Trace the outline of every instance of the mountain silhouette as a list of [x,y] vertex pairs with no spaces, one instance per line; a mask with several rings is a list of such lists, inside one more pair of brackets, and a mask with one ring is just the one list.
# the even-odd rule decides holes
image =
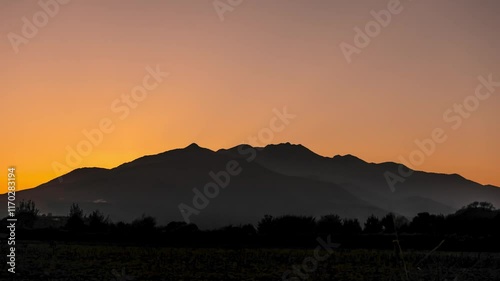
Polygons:
[[[390,162],[377,164],[366,162],[352,155],[325,157],[317,154],[303,146],[287,143],[256,147],[241,145],[232,148],[213,151],[194,143],[184,148],[176,149],[153,155],[144,156],[111,169],[95,168],[80,168],[32,189],[17,192],[17,200],[28,199],[34,200],[42,212],[63,215],[68,214],[71,203],[78,203],[87,213],[97,209],[107,214],[115,221],[130,221],[144,214],[155,216],[160,224],[172,221],[181,221],[185,218],[178,206],[181,204],[194,207],[195,189],[202,193],[208,183],[219,184],[218,195],[207,198],[208,204],[197,213],[189,216],[189,220],[203,228],[216,227],[231,224],[254,223],[265,215],[283,215],[287,214],[319,216],[334,213],[344,217],[351,217],[363,220],[371,214],[381,217],[390,211],[407,216],[413,216],[420,212],[427,212],[448,214],[473,201],[488,201],[500,207],[500,189],[490,185],[484,186],[459,176],[416,171],[403,182],[397,184],[391,191],[384,176],[386,172],[398,173],[399,164]],[[213,176],[227,173],[229,163],[236,165],[240,173],[229,177],[228,181],[222,176]],[[224,188],[220,182],[227,183]]]

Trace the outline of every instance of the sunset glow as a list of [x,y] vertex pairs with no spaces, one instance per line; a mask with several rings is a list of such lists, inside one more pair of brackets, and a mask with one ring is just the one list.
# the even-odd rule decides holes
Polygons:
[[[363,4],[346,1],[245,1],[220,19],[211,1],[136,1],[74,1],[59,6],[60,10],[26,42],[14,47],[8,33],[23,34],[23,16],[30,20],[42,9],[36,1],[2,1],[0,12],[1,24],[0,59],[3,71],[0,79],[2,132],[1,152],[3,167],[16,166],[19,189],[32,188],[79,167],[113,167],[145,155],[154,154],[195,143],[213,150],[232,147],[244,143],[262,147],[269,143],[250,138],[269,125],[274,109],[284,109],[296,116],[284,130],[275,133],[270,143],[290,142],[303,145],[324,156],[352,154],[368,162],[400,162],[420,147],[415,142],[431,138],[436,127],[441,129],[447,137],[414,169],[442,173],[456,173],[479,183],[500,186],[499,159],[500,132],[499,128],[500,86],[493,87],[491,94],[471,110],[466,97],[474,95],[482,77],[500,83],[499,1],[484,1],[479,6],[473,1],[401,1],[402,11],[393,15],[389,24],[348,62],[339,46],[343,41],[353,45],[356,27],[363,28],[373,17],[369,11],[386,9],[388,1],[367,1]],[[88,154],[68,163],[68,151],[75,150],[80,142],[98,129],[102,132]],[[147,89],[138,99],[130,98],[138,88]]]

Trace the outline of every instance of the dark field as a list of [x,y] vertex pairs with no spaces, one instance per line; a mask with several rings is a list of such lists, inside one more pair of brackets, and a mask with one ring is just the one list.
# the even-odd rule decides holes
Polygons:
[[[17,246],[16,275],[3,270],[0,274],[0,280],[65,280],[80,281],[100,280],[240,280],[334,280],[343,281],[366,280],[451,280],[500,280],[500,254],[484,253],[434,252],[426,257],[429,252],[417,251],[405,251],[402,258],[392,251],[376,250],[345,250],[337,249],[329,254],[325,251],[320,252],[322,256],[328,255],[326,260],[315,262],[317,269],[311,261],[315,250],[291,249],[207,249],[132,247],[93,245],[54,245],[31,243]],[[302,264],[309,257],[306,267],[310,272],[305,271]],[[287,270],[291,272],[288,276],[282,277]],[[295,269],[299,270],[299,274],[293,273]]]

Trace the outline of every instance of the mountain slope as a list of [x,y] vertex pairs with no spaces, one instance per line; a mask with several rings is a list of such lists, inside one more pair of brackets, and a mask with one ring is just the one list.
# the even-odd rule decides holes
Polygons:
[[255,222],[266,214],[278,215],[289,214],[312,215],[317,216],[334,212],[343,216],[364,218],[372,213],[382,216],[386,211],[371,205],[357,198],[336,184],[280,174],[265,168],[254,162],[249,162],[241,157],[211,151],[193,144],[183,149],[178,149],[155,155],[142,157],[131,162],[123,164],[113,169],[78,169],[62,177],[63,181],[54,180],[33,189],[19,192],[18,199],[33,199],[44,213],[64,214],[68,212],[70,204],[77,203],[87,211],[100,209],[115,220],[131,220],[145,213],[157,217],[160,223],[183,219],[178,206],[183,203],[193,207],[194,187],[202,192],[205,185],[215,180],[208,173],[226,171],[227,163],[237,161],[241,174],[230,177],[229,184],[224,188],[220,188],[218,196],[209,199],[208,206],[190,217],[191,221],[203,227],[221,226],[231,223]]
[[[398,182],[392,191],[385,177],[387,171],[395,175],[399,175],[400,164],[394,163],[368,163],[352,155],[328,157],[320,156],[300,145],[285,144],[272,145],[257,149],[256,162],[269,169],[285,175],[293,175],[337,184],[366,202],[376,206],[409,216],[415,215],[417,210],[439,213],[450,213],[473,201],[488,201],[500,207],[500,189],[492,186],[484,186],[466,179],[458,175],[449,175],[414,171],[411,176],[404,178],[404,182]],[[227,150],[233,153],[237,152],[237,147]],[[299,158],[291,155],[301,155]],[[405,172],[408,168],[403,166]]]
[[[215,227],[229,224],[254,223],[266,214],[276,215],[291,214],[320,216],[334,212],[344,217],[355,217],[362,220],[372,214],[381,216],[390,211],[409,216],[425,211],[435,213],[450,213],[473,201],[488,201],[500,207],[500,189],[492,186],[483,186],[456,175],[436,174],[416,171],[402,183],[397,184],[393,193],[389,187],[384,176],[387,171],[397,173],[399,165],[395,163],[368,163],[352,155],[329,157],[320,156],[303,146],[286,143],[257,148],[243,145],[215,152],[194,144],[182,149],[176,149],[155,155],[145,156],[111,169],[93,168],[77,169],[63,176],[62,181],[58,178],[32,189],[18,192],[16,200],[29,199],[34,200],[43,213],[67,214],[71,203],[78,203],[87,213],[98,208],[116,221],[121,220],[129,221],[143,214],[149,214],[157,217],[160,224],[183,220],[185,215],[179,209],[180,204],[194,208],[196,203],[208,206],[198,207],[188,219],[202,227]],[[231,176],[228,169],[229,162],[232,170],[240,173]],[[197,192],[206,198],[193,200]],[[206,184],[212,184],[208,192],[203,191]],[[219,186],[218,191],[214,191],[215,186]]]

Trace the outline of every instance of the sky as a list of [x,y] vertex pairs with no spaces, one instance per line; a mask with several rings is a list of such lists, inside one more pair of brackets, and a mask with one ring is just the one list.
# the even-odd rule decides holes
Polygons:
[[[474,1],[391,0],[387,1],[240,1],[236,0],[160,1],[109,1],[53,0],[29,1],[7,0],[0,2],[0,72],[0,128],[3,132],[0,150],[3,168],[16,167],[17,190],[34,187],[79,167],[113,167],[141,156],[187,146],[192,143],[215,150],[245,143],[261,146],[271,143],[289,142],[303,145],[323,156],[353,154],[368,162],[400,162],[414,157],[413,169],[443,173],[456,173],[482,184],[500,185],[499,160],[500,50],[500,2],[494,0]],[[294,117],[285,127],[268,134],[271,120],[284,109]],[[478,77],[491,81],[488,88]],[[481,99],[475,94],[478,87]]]

